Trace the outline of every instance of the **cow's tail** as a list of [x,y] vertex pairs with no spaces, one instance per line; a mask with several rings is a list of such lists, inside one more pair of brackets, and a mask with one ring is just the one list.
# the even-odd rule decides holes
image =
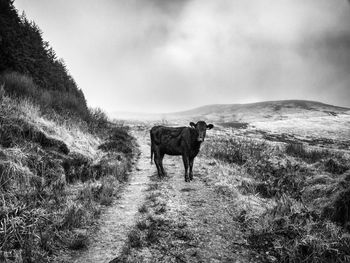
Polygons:
[[150,162],[152,166],[153,162],[153,153],[154,153],[153,149],[153,145],[151,145],[151,162]]

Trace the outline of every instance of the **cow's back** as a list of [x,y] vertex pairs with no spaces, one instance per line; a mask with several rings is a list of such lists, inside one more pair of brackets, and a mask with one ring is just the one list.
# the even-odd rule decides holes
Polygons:
[[157,126],[153,126],[150,132],[151,140],[151,142],[156,144],[165,146],[170,143],[173,144],[173,142],[178,140],[182,137],[181,136],[182,131],[187,127],[175,127]]

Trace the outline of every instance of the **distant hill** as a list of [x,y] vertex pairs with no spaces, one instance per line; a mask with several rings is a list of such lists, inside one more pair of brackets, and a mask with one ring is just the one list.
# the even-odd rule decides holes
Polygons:
[[241,122],[250,122],[268,120],[278,120],[297,116],[301,117],[330,116],[335,116],[350,111],[350,108],[335,106],[319,102],[302,100],[283,100],[279,101],[269,101],[245,104],[220,104],[208,105],[186,111],[178,112],[164,115],[165,117],[173,119],[174,118],[179,118],[183,119],[194,118],[206,120],[226,122],[238,121]]
[[153,114],[132,112],[114,112],[110,114],[113,117],[119,119],[134,119],[157,120],[187,120],[191,119],[198,120],[200,119],[215,122],[245,122],[249,123],[259,121],[263,121],[280,120],[293,117],[298,117],[302,118],[322,116],[335,116],[343,113],[350,112],[350,108],[335,106],[319,102],[302,100],[282,100],[280,101],[268,101],[245,104],[219,104],[207,105],[182,112]]

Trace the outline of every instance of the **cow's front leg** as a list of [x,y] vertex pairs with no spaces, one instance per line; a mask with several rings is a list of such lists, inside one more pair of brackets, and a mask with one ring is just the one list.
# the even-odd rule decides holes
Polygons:
[[189,180],[193,180],[193,171],[192,173],[193,166],[194,158],[190,158],[189,161]]
[[189,181],[188,174],[189,159],[188,156],[184,155],[182,155],[184,165],[185,171],[185,181],[187,182]]

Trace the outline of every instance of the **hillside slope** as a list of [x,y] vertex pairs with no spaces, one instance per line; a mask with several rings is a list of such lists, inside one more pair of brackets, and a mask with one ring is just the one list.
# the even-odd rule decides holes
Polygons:
[[19,100],[11,98],[5,95],[0,97],[0,190],[1,196],[0,207],[0,262],[54,262],[72,250],[84,248],[89,240],[89,229],[93,224],[100,213],[103,206],[111,205],[118,192],[120,187],[127,178],[127,172],[131,165],[135,147],[134,141],[125,127],[110,126],[107,131],[108,136],[90,133],[84,124],[57,116],[44,116],[38,107],[27,100]]
[[239,133],[247,135],[252,134],[256,135],[260,134],[262,138],[280,141],[297,140],[306,142],[317,145],[330,144],[336,144],[337,147],[349,149],[350,145],[350,109],[326,104],[318,102],[298,100],[286,100],[284,101],[271,101],[247,104],[217,105],[210,105],[183,112],[180,112],[168,115],[168,119],[181,123],[199,119],[213,123],[218,127],[230,127]]
[[232,121],[248,122],[267,120],[276,120],[285,118],[291,116],[309,117],[312,116],[324,116],[342,114],[350,110],[350,108],[340,107],[312,101],[298,100],[284,100],[280,101],[269,101],[246,104],[225,104],[209,105],[182,112],[174,113],[167,115],[172,118],[183,118],[194,117],[217,121],[227,122]]

